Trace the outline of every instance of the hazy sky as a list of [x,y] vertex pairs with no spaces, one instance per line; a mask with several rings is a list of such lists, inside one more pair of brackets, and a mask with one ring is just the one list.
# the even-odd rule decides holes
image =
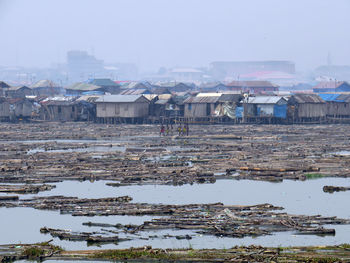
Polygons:
[[326,63],[327,53],[330,52],[333,64],[350,64],[350,0],[174,0],[0,0],[0,65],[9,66],[48,66],[52,63],[65,62],[67,50],[85,50],[108,62],[135,62],[142,70],[155,69],[161,66],[207,66],[211,61],[252,60],[294,60],[298,69],[310,68]]

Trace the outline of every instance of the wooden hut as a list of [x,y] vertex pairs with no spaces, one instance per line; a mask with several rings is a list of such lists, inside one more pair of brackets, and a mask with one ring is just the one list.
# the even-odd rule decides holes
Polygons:
[[8,98],[7,100],[10,106],[10,120],[21,120],[25,119],[27,120],[31,118],[32,116],[34,107],[32,102],[28,99],[24,98]]
[[11,98],[24,98],[27,96],[33,95],[33,90],[26,86],[19,86],[17,87],[10,87],[5,90],[5,96]]
[[76,101],[74,97],[55,97],[53,98],[48,98],[40,102],[41,106],[39,115],[42,120],[53,121],[78,121],[81,113],[82,104]]
[[325,82],[321,82],[317,84],[317,85],[313,87],[313,92],[317,93],[334,92],[350,92],[350,84],[344,81],[327,81]]
[[219,97],[223,94],[217,93],[216,94],[218,95],[211,94],[205,95],[199,94],[196,96],[187,98],[184,102],[184,117],[190,119],[195,120],[199,118],[207,117],[211,117],[215,116],[215,110],[218,104]]
[[10,105],[7,99],[3,97],[0,97],[0,121],[8,121],[10,117]]
[[63,93],[63,89],[53,82],[49,80],[40,80],[31,86],[32,92],[33,90],[33,95],[38,96],[53,96],[58,94]]
[[249,97],[244,100],[243,104],[244,110],[243,115],[245,122],[253,122],[272,123],[276,122],[282,119],[286,119],[287,105],[287,101],[283,97],[279,96],[258,96],[254,97]]
[[121,86],[117,83],[107,78],[98,78],[90,81],[89,80],[89,84],[90,84],[101,87],[102,90],[111,94],[119,94],[120,92],[120,88]]
[[171,82],[167,83],[162,83],[157,87],[166,87],[171,93],[182,92],[190,91],[195,89],[195,85],[193,84],[189,84],[181,82]]
[[218,104],[215,110],[215,115],[219,117],[223,117],[222,121],[225,122],[232,121],[232,120],[236,122],[236,108],[242,103],[240,103],[243,98],[244,97],[240,94],[223,94],[219,97],[218,102]]
[[350,95],[348,94],[319,94],[319,95],[326,103],[326,115],[328,120],[332,122],[339,122],[347,120],[347,122],[350,118]]
[[4,91],[9,88],[11,87],[6,83],[2,81],[0,81],[0,97],[5,96],[5,92]]
[[327,112],[327,107],[325,101],[320,97],[316,94],[297,94],[292,96],[288,101],[288,108],[287,117],[289,122],[297,123],[312,122],[320,122],[325,120]]
[[78,83],[75,83],[66,87],[66,94],[69,95],[75,96],[86,95],[93,95],[91,94],[97,95],[101,95],[105,94],[106,91],[107,93],[107,89],[103,87],[87,83],[80,82],[76,82]]
[[228,87],[224,84],[220,82],[210,82],[208,83],[204,83],[199,86],[199,90],[202,92],[223,92],[228,90]]
[[126,89],[124,90],[119,94],[124,95],[145,95],[147,94],[148,95],[153,93],[148,89]]
[[260,94],[271,93],[275,92],[279,90],[279,86],[275,85],[268,81],[234,81],[228,84],[227,85],[229,90],[235,91],[238,92],[245,92],[253,94]]
[[85,95],[80,97],[76,100],[81,104],[81,109],[79,117],[79,121],[95,121],[96,119],[96,100],[101,96],[95,95]]
[[157,96],[157,100],[156,100],[149,106],[153,109],[149,112],[152,112],[152,118],[154,118],[161,122],[164,122],[171,123],[178,117],[183,117],[183,109],[182,105],[178,105],[179,100],[177,96],[173,96],[170,94],[163,94]]
[[105,95],[96,100],[96,110],[97,118],[98,122],[109,123],[118,123],[122,122],[131,123],[143,123],[148,116],[149,110],[149,100],[141,95]]

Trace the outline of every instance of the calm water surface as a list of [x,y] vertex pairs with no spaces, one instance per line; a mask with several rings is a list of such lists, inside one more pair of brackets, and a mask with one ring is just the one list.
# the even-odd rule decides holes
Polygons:
[[[55,195],[76,196],[82,198],[97,198],[127,195],[131,196],[135,202],[174,204],[207,203],[222,202],[227,205],[249,205],[267,203],[284,207],[286,212],[294,214],[333,216],[344,218],[350,218],[350,206],[346,205],[350,197],[350,191],[330,194],[322,192],[323,185],[350,186],[350,179],[338,178],[322,178],[322,179],[303,181],[291,181],[287,180],[281,183],[276,183],[242,180],[219,180],[214,184],[201,184],[177,186],[167,186],[157,185],[114,187],[106,186],[106,181],[88,182],[69,181],[58,183],[56,188],[51,191],[42,192],[37,195],[20,195],[22,199],[34,196],[50,196]],[[144,233],[140,236],[135,236],[136,239],[116,244],[89,247],[89,249],[110,248],[124,248],[148,245],[161,248],[227,248],[237,245],[247,245],[256,244],[268,246],[317,245],[350,243],[350,226],[329,226],[336,229],[336,236],[329,236],[325,237],[315,236],[296,235],[291,232],[278,233],[273,235],[254,238],[250,237],[244,238],[222,238],[207,236],[203,236],[184,230],[172,230],[152,231]],[[45,226],[52,228],[69,229],[76,231],[99,231],[100,228],[83,226],[82,223],[87,221],[102,223],[140,224],[153,218],[149,216],[121,216],[75,217],[68,215],[62,215],[55,211],[41,211],[30,208],[0,208],[1,223],[0,228],[0,244],[17,243],[29,243],[49,240],[52,236],[40,234],[39,229]],[[74,242],[64,241],[54,238],[54,243],[68,249],[87,249],[86,242]],[[144,240],[139,238],[156,235],[160,236],[168,234],[173,235],[181,235],[191,233],[196,236],[191,240],[178,240],[174,238],[163,239],[155,238]]]

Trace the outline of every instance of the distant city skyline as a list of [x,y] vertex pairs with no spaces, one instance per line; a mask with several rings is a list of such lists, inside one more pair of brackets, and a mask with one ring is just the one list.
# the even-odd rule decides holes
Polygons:
[[348,47],[350,36],[348,32],[350,4],[349,0],[311,0],[307,1],[299,0],[288,1],[270,0],[239,0],[235,1],[227,0],[218,1],[208,0],[149,0],[145,1],[131,0],[77,0],[73,1],[63,0],[0,0],[0,31],[2,38],[0,42],[0,65],[7,66],[48,67],[54,63],[64,63],[68,50],[85,50],[108,63],[119,62],[136,64],[143,72],[156,70],[160,67],[202,67],[214,61],[240,61],[285,60],[296,62],[297,71],[316,68],[321,65],[326,65],[329,52],[334,65],[350,65],[350,53]]

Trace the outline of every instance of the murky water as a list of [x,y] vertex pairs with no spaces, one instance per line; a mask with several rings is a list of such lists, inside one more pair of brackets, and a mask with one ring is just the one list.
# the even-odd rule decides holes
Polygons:
[[[82,198],[97,198],[127,195],[133,197],[133,202],[162,203],[171,204],[206,203],[222,202],[228,205],[250,205],[264,203],[269,203],[279,206],[283,206],[287,213],[312,215],[319,214],[325,216],[337,216],[343,218],[350,218],[350,208],[347,204],[347,200],[350,200],[350,191],[330,194],[322,191],[323,185],[350,186],[350,179],[338,178],[322,178],[322,179],[303,181],[291,181],[287,180],[281,183],[275,183],[241,180],[219,180],[214,184],[201,184],[177,186],[150,185],[140,186],[113,187],[107,186],[105,181],[89,182],[69,181],[58,183],[56,188],[50,191],[42,192],[35,196],[46,196],[55,195],[76,196]],[[83,222],[135,224],[140,224],[147,220],[152,220],[150,216],[139,217],[135,216],[127,216],[73,217],[69,215],[62,215],[54,211],[41,211],[30,208],[0,208],[1,225],[0,230],[0,244],[17,243],[29,243],[49,240],[52,236],[40,234],[39,229],[45,226],[52,228],[69,229],[76,231],[97,231],[101,228],[82,226]],[[270,236],[239,238],[225,238],[197,235],[191,232],[195,237],[191,240],[178,240],[174,238],[162,239],[156,238],[140,239],[155,235],[161,236],[166,234],[181,235],[189,233],[188,231],[168,230],[146,232],[135,239],[117,244],[109,244],[98,247],[89,247],[89,249],[100,248],[124,248],[148,245],[163,248],[182,248],[186,247],[201,248],[227,248],[237,245],[243,245],[258,244],[268,246],[313,245],[350,243],[350,226],[329,226],[336,229],[336,236],[332,237],[308,236],[296,235],[290,232],[279,233]],[[54,243],[68,249],[87,249],[86,242],[72,242],[64,241],[54,238]],[[19,195],[26,198],[33,195]]]

